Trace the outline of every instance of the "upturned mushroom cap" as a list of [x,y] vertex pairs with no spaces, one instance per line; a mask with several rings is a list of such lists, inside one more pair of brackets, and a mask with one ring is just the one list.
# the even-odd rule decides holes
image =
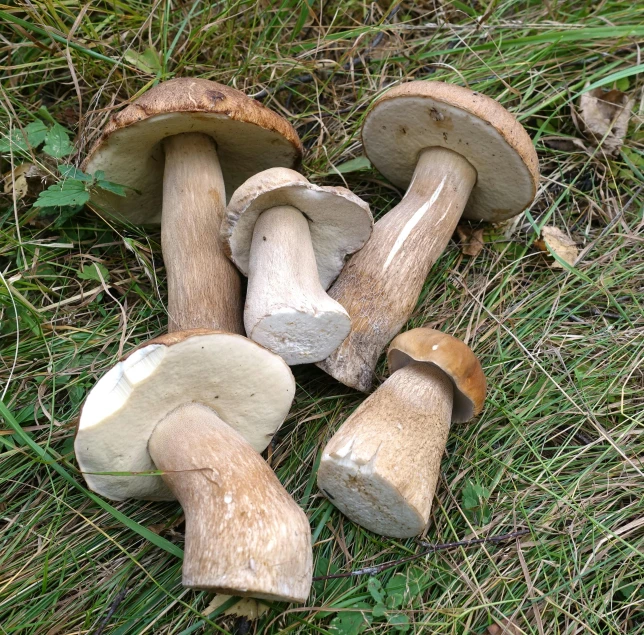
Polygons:
[[75,452],[81,470],[90,488],[105,497],[116,500],[135,498],[154,500],[174,500],[173,495],[159,476],[139,475],[117,476],[94,474],[98,472],[148,472],[156,469],[148,451],[148,441],[156,425],[169,413],[184,404],[195,402],[209,407],[225,422],[240,433],[257,452],[263,451],[288,414],[295,390],[294,378],[289,368],[281,358],[243,336],[222,332],[196,329],[191,331],[176,332],[160,337],[133,351],[100,379],[88,396],[82,410],[75,441]]
[[250,249],[256,220],[263,211],[278,206],[291,206],[303,213],[309,222],[309,227],[321,285],[325,290],[329,287],[343,268],[346,256],[360,249],[369,238],[373,225],[373,220],[368,204],[344,187],[325,187],[312,184],[303,176],[293,170],[285,168],[273,168],[254,175],[235,191],[229,203],[221,232],[224,248],[231,259],[244,275],[248,275]]
[[455,85],[441,82],[413,81],[394,87],[376,101],[367,114],[363,125],[362,136],[365,152],[374,166],[395,185],[406,188],[411,182],[420,150],[431,147],[442,147],[457,152],[467,159],[477,171],[477,180],[462,216],[466,218],[498,222],[514,216],[529,206],[535,197],[539,177],[537,156],[529,136],[521,124],[496,101],[477,92]]
[[468,346],[460,340],[452,336],[433,329],[425,328],[416,328],[398,335],[391,343],[387,355],[391,374],[412,362],[424,362],[438,367],[450,378],[454,385],[454,395],[452,413],[452,422],[461,423],[469,421],[482,410],[485,398],[487,384],[480,362]]
[[301,160],[302,148],[298,135],[287,121],[255,100],[232,88],[204,79],[180,78],[162,83],[151,89],[111,118],[102,135],[84,162],[83,169],[91,173],[102,170],[108,180],[130,187],[125,198],[100,190],[92,194],[92,202],[113,215],[136,224],[160,224],[164,162],[161,140],[166,137],[183,133],[205,133],[215,140],[227,192],[231,193],[253,174],[274,166],[296,167]]

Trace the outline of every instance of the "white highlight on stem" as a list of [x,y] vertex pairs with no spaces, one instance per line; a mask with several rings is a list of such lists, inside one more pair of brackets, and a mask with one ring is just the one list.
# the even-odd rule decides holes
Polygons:
[[432,195],[429,201],[425,202],[413,215],[405,225],[396,240],[383,266],[383,271],[386,270],[410,234],[423,217],[432,207],[440,195],[444,186],[447,177],[444,176],[440,183]]

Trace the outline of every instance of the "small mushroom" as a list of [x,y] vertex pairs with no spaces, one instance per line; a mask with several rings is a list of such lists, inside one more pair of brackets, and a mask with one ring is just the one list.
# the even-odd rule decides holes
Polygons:
[[363,391],[370,390],[378,357],[386,345],[410,318],[431,267],[444,250],[460,218],[498,222],[514,216],[529,206],[534,199],[538,180],[538,160],[530,138],[519,122],[496,101],[471,90],[440,82],[413,81],[396,87],[377,100],[365,117],[362,132],[363,146],[369,159],[393,184],[408,189],[402,201],[375,224],[372,236],[363,249],[351,258],[328,293],[349,312],[353,329],[341,346],[318,366],[343,383]]
[[[165,335],[136,350],[104,375],[90,392],[83,407],[75,441],[76,458],[90,489],[110,499],[180,500],[186,519],[183,585],[213,590],[228,594],[301,602],[308,597],[312,573],[310,529],[305,513],[295,503],[258,452],[264,450],[287,415],[296,387],[291,371],[281,358],[238,334],[200,330]],[[162,469],[162,475],[149,474]]]
[[414,536],[422,532],[427,525],[451,422],[466,422],[481,411],[486,393],[486,381],[479,362],[469,347],[456,338],[428,328],[417,328],[399,335],[392,342],[388,352],[391,375],[375,392],[366,399],[338,430],[324,449],[317,477],[319,487],[339,510],[356,523],[378,534],[402,538]]
[[271,168],[250,178],[232,195],[222,227],[222,239],[229,256],[243,274],[248,276],[248,288],[244,314],[244,324],[249,337],[281,356],[291,365],[321,361],[338,347],[350,331],[351,323],[346,310],[325,292],[341,271],[346,257],[362,247],[371,235],[373,220],[367,204],[344,187],[317,187],[300,174],[287,168]]
[[163,82],[145,93],[112,118],[84,163],[84,170],[93,173],[104,172],[106,179],[129,187],[125,198],[101,189],[92,192],[92,204],[98,209],[134,224],[161,224],[163,256],[167,271],[169,331],[197,328],[210,328],[242,333],[241,279],[225,255],[217,238],[226,205],[226,191],[231,192],[253,174],[273,166],[296,166],[300,161],[302,149],[297,133],[286,120],[243,93],[208,80],[183,78]]

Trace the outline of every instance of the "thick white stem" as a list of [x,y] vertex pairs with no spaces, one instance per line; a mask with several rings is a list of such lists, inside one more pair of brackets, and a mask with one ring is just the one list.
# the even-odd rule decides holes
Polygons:
[[207,135],[199,133],[184,133],[166,138],[163,143],[165,154],[162,221],[162,246],[168,281],[168,296],[169,332],[199,328],[217,329],[242,334],[241,283],[239,273],[223,252],[218,239],[220,227],[225,208],[225,188],[214,140]]
[[420,534],[427,524],[450,426],[453,400],[453,384],[444,372],[431,364],[411,363],[393,374],[371,395],[358,408],[337,431],[324,449],[318,473],[318,486],[338,509],[356,523],[378,534],[402,538]]
[[156,426],[149,441],[149,452],[157,468],[164,471],[162,478],[181,504],[186,518],[185,552],[183,564],[183,586],[212,590],[234,596],[250,596],[280,601],[304,602],[309,594],[312,572],[312,557],[310,527],[306,516],[284,489],[271,469],[257,452],[232,428],[225,423],[211,409],[199,404],[191,403],[174,410]]
[[325,358],[340,345],[350,331],[351,323],[346,310],[337,302],[328,296],[320,283],[308,222],[300,211],[290,206],[278,206],[264,211],[256,221],[251,245],[247,296],[244,314],[244,323],[248,337],[283,357],[289,365],[317,362]]

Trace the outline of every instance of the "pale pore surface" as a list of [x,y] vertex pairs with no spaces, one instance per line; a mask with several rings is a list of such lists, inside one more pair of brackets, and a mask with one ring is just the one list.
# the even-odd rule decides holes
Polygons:
[[307,220],[297,209],[286,205],[269,209],[260,215],[255,224],[249,267],[249,281],[244,317],[245,328],[249,337],[280,356],[290,365],[316,362],[325,358],[340,345],[350,331],[351,320],[343,307],[327,295],[320,283]]
[[368,205],[344,187],[322,187],[310,183],[301,175],[295,171],[282,168],[274,168],[251,178],[233,196],[227,210],[227,219],[222,225],[222,238],[228,242],[232,259],[243,274],[248,275],[251,244],[255,225],[260,214],[271,208],[281,206],[291,206],[303,213],[309,222],[310,234],[317,265],[320,283],[324,289],[328,288],[342,270],[346,256],[360,249],[370,237],[373,221]]
[[318,473],[318,486],[338,509],[354,522],[378,534],[401,538],[414,536],[422,532],[428,521],[450,425],[452,405],[452,383],[442,371],[431,365],[412,363],[390,376],[372,395],[368,397],[337,431],[324,449]]
[[521,157],[491,124],[459,108],[424,96],[386,100],[376,105],[366,118],[363,129],[363,140],[366,154],[375,167],[393,183],[400,187],[407,187],[413,176],[419,154],[422,150],[432,147],[442,147],[461,154],[476,170],[478,178],[463,213],[463,217],[498,222],[514,216],[530,205],[534,196],[534,186],[531,173]]
[[91,474],[91,472],[142,472],[156,469],[147,449],[147,444],[153,429],[169,412],[184,404],[192,402],[202,403],[216,412],[218,416],[242,435],[256,451],[263,451],[287,415],[294,395],[295,383],[290,370],[281,358],[241,336],[223,333],[216,333],[190,337],[171,346],[152,345],[139,349],[104,375],[90,392],[82,411],[75,443],[75,451],[80,468],[90,488],[105,497],[120,501],[130,497],[156,500],[172,500],[173,496],[159,476],[114,476]]
[[370,389],[377,360],[390,340],[396,335],[411,316],[431,267],[443,252],[459,220],[476,177],[475,169],[460,155],[441,148],[431,148],[421,153],[412,182],[403,200],[376,223],[371,238],[363,248],[351,257],[328,293],[348,311],[352,321],[351,332],[338,349],[318,366],[344,384],[366,392]]
[[277,165],[292,166],[298,156],[291,143],[280,134],[249,123],[233,120],[224,115],[199,112],[181,112],[153,116],[122,129],[112,132],[102,147],[91,156],[85,168],[85,172],[94,173],[98,170],[104,170],[106,179],[130,187],[126,197],[120,197],[100,189],[92,192],[92,203],[114,216],[136,224],[159,224],[161,220],[162,190],[164,163],[164,156],[161,141],[166,137],[187,132],[199,132],[207,134],[215,139],[226,191],[229,195],[248,178],[255,173]]
[[186,517],[185,554],[183,564],[183,586],[212,590],[236,596],[250,596],[279,601],[304,602],[309,595],[312,573],[312,555],[310,527],[306,516],[286,491],[265,461],[246,441],[211,410],[201,405],[191,404],[177,409],[160,422],[150,438],[150,452],[158,468],[165,471],[163,478],[181,504]]

